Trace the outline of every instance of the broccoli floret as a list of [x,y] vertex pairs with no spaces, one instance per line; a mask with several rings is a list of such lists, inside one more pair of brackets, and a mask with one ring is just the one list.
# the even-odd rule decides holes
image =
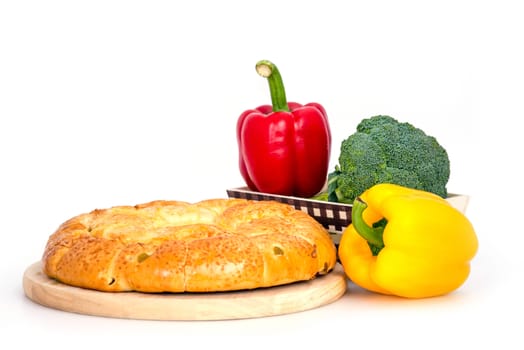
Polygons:
[[378,183],[391,183],[434,193],[442,197],[447,197],[447,191],[446,187],[450,176],[450,162],[447,152],[434,137],[408,123],[401,123],[389,116],[379,115],[361,121],[358,125],[356,132],[342,142],[340,150],[339,163],[328,177],[328,200],[333,202],[352,203],[356,197],[369,188]]

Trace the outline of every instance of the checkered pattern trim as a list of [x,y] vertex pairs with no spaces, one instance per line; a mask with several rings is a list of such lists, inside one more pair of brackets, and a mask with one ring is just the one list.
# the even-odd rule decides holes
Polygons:
[[306,212],[326,228],[330,233],[335,243],[339,242],[341,233],[351,222],[351,212],[352,206],[338,203],[324,202],[304,199],[295,197],[281,196],[262,193],[238,189],[228,189],[227,193],[230,198],[236,198],[263,201],[261,200],[273,200],[291,205],[297,209]]

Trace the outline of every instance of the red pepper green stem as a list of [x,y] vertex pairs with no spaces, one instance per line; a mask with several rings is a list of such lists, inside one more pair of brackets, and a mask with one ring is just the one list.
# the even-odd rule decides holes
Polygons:
[[280,73],[276,65],[271,62],[267,60],[260,60],[256,65],[256,70],[259,75],[265,78],[267,78],[270,90],[273,112],[289,112],[289,108],[287,102],[285,90],[282,78]]
[[371,244],[379,249],[384,248],[383,235],[384,226],[375,227],[371,227],[367,225],[363,218],[363,211],[367,208],[367,204],[359,197],[357,197],[354,202],[352,208],[352,224],[356,231],[365,239]]

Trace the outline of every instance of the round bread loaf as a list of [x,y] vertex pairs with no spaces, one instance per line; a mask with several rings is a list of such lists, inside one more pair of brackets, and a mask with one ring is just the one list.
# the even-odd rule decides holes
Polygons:
[[44,274],[67,285],[103,291],[176,292],[208,292],[240,290],[274,286],[311,279],[331,271],[336,263],[336,249],[327,231],[315,220],[307,214],[289,205],[271,201],[255,201],[231,198],[227,199],[210,199],[195,203],[176,201],[155,201],[133,206],[117,206],[105,209],[98,209],[72,218],[62,224],[49,238],[42,258]]

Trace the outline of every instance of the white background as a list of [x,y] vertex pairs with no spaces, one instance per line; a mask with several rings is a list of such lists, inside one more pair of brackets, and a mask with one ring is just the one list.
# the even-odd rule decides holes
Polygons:
[[[523,191],[521,170],[523,99],[522,11],[516,1],[273,1],[60,1],[0,1],[0,201],[2,248],[0,303],[1,340],[19,345],[35,342],[56,348],[154,348],[181,346],[178,337],[185,335],[207,343],[213,336],[268,335],[291,335],[295,342],[329,341],[338,347],[453,348],[485,345],[517,348],[524,344],[521,338],[523,246],[520,200]],[[337,162],[340,142],[351,133],[361,119],[382,113],[416,125],[437,138],[450,154],[452,171],[448,191],[470,195],[467,215],[475,227],[481,244],[469,279],[459,290],[445,297],[413,301],[368,294],[352,286],[342,299],[325,307],[291,315],[240,321],[198,322],[155,322],[110,319],[66,313],[38,306],[23,296],[22,277],[26,267],[39,260],[48,237],[64,219],[88,210],[122,204],[135,204],[155,199],[196,200],[226,196],[225,189],[244,185],[237,169],[236,120],[242,111],[270,102],[267,82],[256,74],[254,66],[259,59],[271,59],[281,69],[289,101],[322,103],[328,112],[333,135],[332,168]],[[250,343],[229,339],[228,345],[278,345],[269,339]]]

